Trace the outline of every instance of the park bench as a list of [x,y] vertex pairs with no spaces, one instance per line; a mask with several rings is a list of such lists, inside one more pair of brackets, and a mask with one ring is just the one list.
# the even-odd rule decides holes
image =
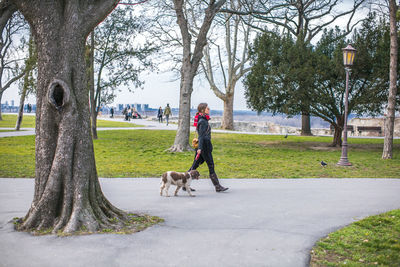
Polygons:
[[[354,134],[354,126],[352,125],[347,125],[347,131],[349,131],[352,133],[350,134]],[[330,127],[331,132],[335,131],[334,130],[334,128],[331,124]]]
[[358,126],[357,129],[359,133],[360,134],[365,131],[366,132],[379,132],[377,133],[382,134],[382,127],[378,126]]

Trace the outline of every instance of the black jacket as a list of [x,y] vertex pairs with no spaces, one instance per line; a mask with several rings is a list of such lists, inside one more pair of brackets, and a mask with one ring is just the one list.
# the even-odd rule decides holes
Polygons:
[[197,128],[198,134],[199,136],[198,141],[199,139],[198,149],[201,149],[202,151],[204,144],[204,142],[211,141],[211,128],[209,124],[207,118],[206,120],[205,116],[199,116]]

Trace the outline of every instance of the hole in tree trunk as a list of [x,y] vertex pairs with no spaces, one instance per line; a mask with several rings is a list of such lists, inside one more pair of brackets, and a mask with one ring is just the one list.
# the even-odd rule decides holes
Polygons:
[[56,106],[57,107],[61,107],[63,104],[64,91],[60,85],[56,85],[53,92],[53,99],[55,100]]
[[58,79],[54,79],[52,83],[49,86],[48,95],[48,99],[49,103],[53,106],[59,111],[69,102],[70,92],[70,91],[69,87],[67,83],[63,81]]

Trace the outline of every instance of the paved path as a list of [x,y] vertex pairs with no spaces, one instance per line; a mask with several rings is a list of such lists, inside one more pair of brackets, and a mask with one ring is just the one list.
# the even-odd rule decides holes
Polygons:
[[277,180],[241,179],[222,179],[223,186],[230,186],[229,192],[216,194],[212,189],[211,182],[207,179],[196,181],[192,184],[197,190],[195,199],[188,197],[185,192],[181,192],[179,197],[159,197],[159,179],[127,179],[101,179],[102,189],[109,200],[118,207],[128,211],[139,211],[165,218],[165,223],[150,228],[142,232],[131,235],[112,235],[108,234],[85,236],[61,237],[49,236],[34,237],[26,233],[14,232],[12,226],[8,221],[15,217],[24,216],[29,208],[33,195],[34,179],[0,179],[0,266],[97,266],[111,267],[116,266],[280,266],[307,266],[309,259],[309,252],[316,241],[331,232],[361,218],[394,209],[400,208],[400,179],[281,179]]
[[[121,122],[125,122],[140,125],[143,127],[135,127],[131,128],[127,127],[119,128],[97,128],[98,131],[109,130],[140,130],[144,129],[149,130],[177,130],[178,126],[175,120],[170,120],[171,124],[167,125],[166,126],[165,119],[163,123],[161,123],[151,118],[145,119],[133,119],[129,121],[126,121],[122,118],[118,117],[110,118],[107,116],[97,118],[100,120],[114,121]],[[13,132],[0,132],[0,137],[16,136],[33,135],[35,134],[34,128],[28,128],[20,129],[23,131],[14,131],[14,128],[0,128],[0,130],[10,130]],[[238,131],[224,130],[212,129],[213,132],[223,133],[240,134],[265,135],[281,135],[283,134],[266,133],[254,132]],[[193,133],[195,131],[195,127],[191,126],[190,128]]]
[[[165,120],[162,124],[152,118],[144,119],[133,119],[130,121],[126,121],[122,118],[118,117],[112,118],[112,119],[107,116],[103,116],[98,119],[104,120],[124,122],[132,123],[134,124],[141,125],[144,127],[124,128],[98,128],[98,131],[107,130],[139,130],[143,129],[150,130],[177,130],[177,126],[176,121],[172,120],[170,124],[166,126]],[[35,134],[34,128],[27,128],[21,129],[24,131],[14,131],[14,128],[0,128],[0,130],[11,130],[14,132],[0,132],[0,137],[14,136],[33,135]],[[283,134],[269,133],[255,132],[237,131],[223,130],[213,129],[212,132],[217,133],[243,134],[262,135],[281,135]],[[353,136],[350,138],[372,138],[383,139],[384,137],[359,136]],[[190,128],[193,133],[196,130],[193,126]],[[394,137],[394,139],[400,139],[400,137]]]
[[[98,235],[66,237],[62,238],[51,236],[34,237],[26,233],[15,232],[10,221],[14,217],[23,217],[28,210],[33,197],[34,179],[0,179],[0,266],[105,266],[253,266],[307,266],[309,259],[309,252],[316,241],[331,232],[361,218],[394,209],[400,208],[400,179],[281,179],[277,180],[237,179],[222,180],[223,185],[231,188],[227,193],[218,194],[213,191],[210,180],[194,181],[193,186],[198,189],[196,198],[189,198],[184,191],[181,196],[168,198],[159,196],[159,179],[101,179],[102,189],[111,202],[124,210],[144,212],[164,218],[165,223],[132,235]],[[177,124],[164,125],[155,121],[141,120],[130,121],[145,126],[138,128],[123,128],[127,130],[136,129],[177,130]],[[24,135],[34,135],[34,129],[25,129],[19,132],[0,132],[0,137]],[[229,131],[213,130],[213,132],[240,133]],[[114,128],[99,128],[99,130],[109,130]]]

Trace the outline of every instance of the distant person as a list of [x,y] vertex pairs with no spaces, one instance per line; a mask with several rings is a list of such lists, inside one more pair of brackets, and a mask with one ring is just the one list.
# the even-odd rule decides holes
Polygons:
[[167,105],[164,110],[164,114],[166,119],[166,125],[170,124],[169,123],[169,116],[172,115],[171,109],[168,103],[167,104]]
[[28,104],[27,107],[28,113],[31,113],[32,109],[32,108],[31,104]]
[[132,118],[135,119],[141,119],[142,118],[140,114],[136,111],[133,111],[132,114]]
[[112,106],[110,112],[111,114],[111,118],[115,117],[114,116],[114,110]]
[[125,107],[122,112],[122,113],[125,117],[125,121],[128,121],[129,120],[128,113],[128,109],[129,108]]
[[128,121],[129,119],[129,122],[132,117],[132,108],[129,108],[128,111]]
[[[214,168],[214,163],[212,153],[213,147],[211,141],[211,128],[208,121],[210,120],[210,110],[207,103],[200,103],[198,106],[198,111],[196,114],[194,121],[194,125],[198,134],[198,148],[196,149],[194,161],[190,170],[196,170],[202,163],[206,162],[209,170],[210,179],[215,187],[216,192],[223,192],[229,189],[220,185],[217,175]],[[194,191],[193,189],[190,190]]]
[[157,118],[158,118],[159,123],[162,123],[163,121],[162,122],[163,118],[162,120],[163,116],[163,111],[161,105],[158,110]]

